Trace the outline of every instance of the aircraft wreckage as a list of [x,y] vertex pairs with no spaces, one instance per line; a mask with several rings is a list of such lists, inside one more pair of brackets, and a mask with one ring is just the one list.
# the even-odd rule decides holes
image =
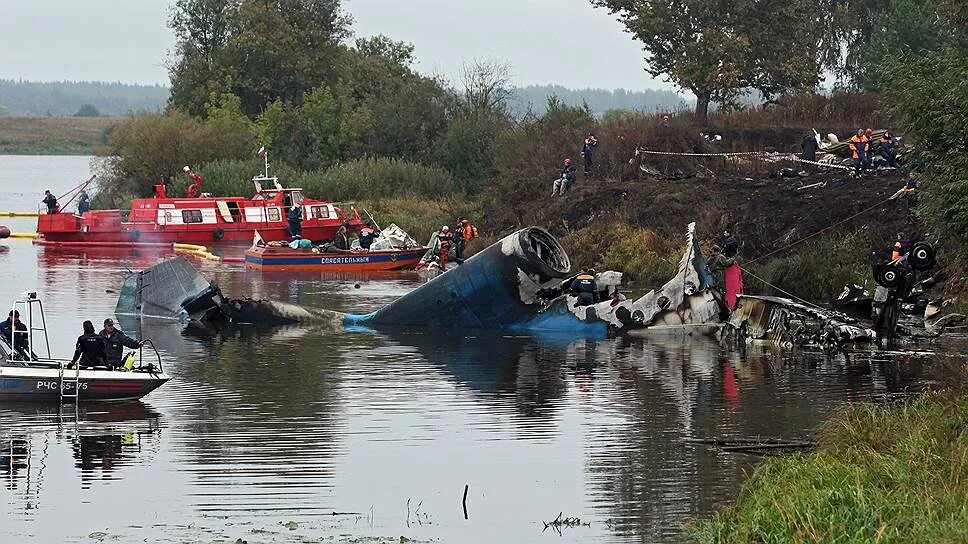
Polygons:
[[225,298],[215,283],[206,281],[184,258],[176,258],[127,277],[119,298],[117,314],[162,317],[211,326],[248,323],[283,324],[301,323],[326,324],[351,330],[404,328],[487,329],[526,333],[559,333],[587,337],[668,333],[691,335],[727,333],[746,339],[763,339],[779,345],[839,345],[877,340],[878,332],[843,313],[782,298],[746,295],[739,298],[739,306],[730,313],[701,252],[693,224],[688,225],[685,248],[675,276],[660,288],[634,300],[625,300],[616,292],[623,276],[616,271],[597,274],[600,302],[583,307],[568,289],[573,275],[571,261],[556,239],[545,230],[533,226],[515,232],[379,310],[362,316],[271,301]]

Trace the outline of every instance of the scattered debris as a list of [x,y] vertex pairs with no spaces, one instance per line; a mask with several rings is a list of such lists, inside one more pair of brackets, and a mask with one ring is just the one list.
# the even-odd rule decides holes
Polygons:
[[563,528],[586,527],[590,527],[590,522],[583,522],[580,518],[574,517],[569,517],[563,518],[563,512],[560,512],[556,519],[550,522],[543,522],[544,526],[543,532],[550,528],[561,534]]

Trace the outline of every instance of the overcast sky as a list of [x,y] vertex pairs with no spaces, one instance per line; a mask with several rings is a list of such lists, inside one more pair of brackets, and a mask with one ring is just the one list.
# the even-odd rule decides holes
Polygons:
[[[421,72],[439,74],[454,80],[464,62],[478,58],[502,60],[511,66],[515,85],[558,83],[571,88],[590,87],[640,89],[672,87],[645,74],[640,47],[611,15],[583,0],[344,0],[344,8],[353,15],[356,35],[367,36],[382,33],[414,44]],[[4,49],[0,62],[0,78],[39,80],[94,80],[168,84],[165,62],[174,45],[173,37],[166,25],[172,0],[0,0]]]

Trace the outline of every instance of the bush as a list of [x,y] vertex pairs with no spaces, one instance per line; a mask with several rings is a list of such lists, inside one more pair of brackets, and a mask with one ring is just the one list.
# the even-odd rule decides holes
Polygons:
[[652,288],[660,287],[675,275],[683,245],[678,241],[663,237],[650,229],[636,228],[624,223],[611,223],[606,225],[585,228],[568,235],[561,239],[561,243],[568,253],[575,268],[593,266],[600,271],[607,270],[614,270],[623,272],[625,280],[635,282],[641,287]]

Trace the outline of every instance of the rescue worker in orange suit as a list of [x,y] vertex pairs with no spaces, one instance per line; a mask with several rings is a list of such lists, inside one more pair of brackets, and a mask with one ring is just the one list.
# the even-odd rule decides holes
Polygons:
[[588,306],[596,303],[596,295],[598,290],[595,278],[595,273],[594,269],[583,269],[579,275],[574,278],[571,283],[569,289],[577,298],[575,306]]
[[201,187],[204,179],[198,174],[192,171],[189,166],[184,166],[183,170],[193,182],[188,188],[186,192],[186,198],[195,198],[199,196]]
[[446,271],[446,267],[449,257],[449,253],[454,244],[454,236],[450,231],[449,226],[444,225],[437,235],[439,246],[439,264],[442,271]]
[[890,132],[886,132],[879,140],[879,153],[886,161],[889,167],[897,168],[901,167],[897,161],[897,153],[898,141]]
[[864,171],[866,164],[867,140],[863,129],[858,129],[856,134],[849,139],[849,147],[852,152],[852,156],[854,164],[855,174],[859,175]]
[[594,155],[598,146],[598,141],[593,132],[589,132],[583,142],[583,145],[581,150],[581,154],[584,160],[584,175],[590,175],[594,166]]
[[904,233],[898,233],[893,248],[891,256],[892,261],[896,261],[899,259],[909,251],[908,244],[905,238]]

